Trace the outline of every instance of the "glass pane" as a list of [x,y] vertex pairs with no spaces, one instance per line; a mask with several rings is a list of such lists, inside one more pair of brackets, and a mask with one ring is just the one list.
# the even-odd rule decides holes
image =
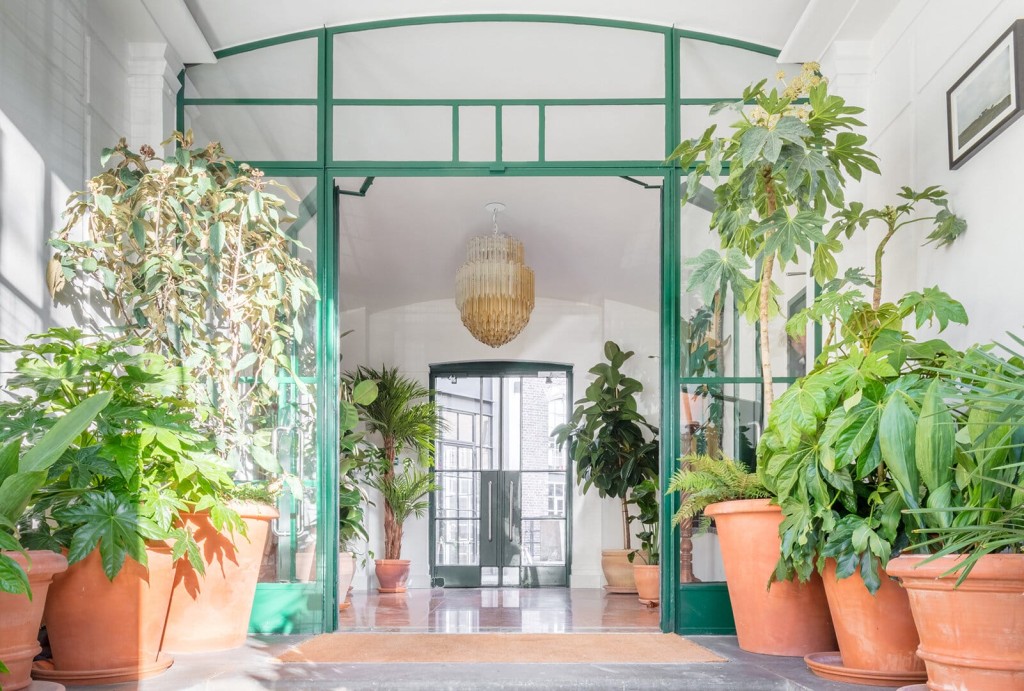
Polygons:
[[498,22],[477,22],[465,24],[452,23],[402,27],[337,34],[334,38],[334,96],[338,98],[556,98],[661,97],[664,93],[664,37],[660,33],[558,23]]
[[185,107],[187,126],[193,129],[197,144],[203,145],[211,141],[219,141],[230,156],[239,160],[278,161],[314,161],[318,159],[317,132],[317,106],[263,105],[259,106],[203,105]]
[[478,473],[437,472],[434,477],[438,487],[435,496],[435,514],[440,518],[479,518],[479,477]]
[[741,97],[744,87],[764,79],[769,79],[769,86],[775,85],[775,73],[781,69],[791,77],[800,74],[800,66],[792,64],[779,64],[775,57],[728,46],[691,39],[680,39],[680,94],[682,98],[736,98]]
[[470,443],[474,442],[474,424],[476,415],[463,413],[458,415],[458,437],[459,441]]
[[522,493],[521,497],[522,505],[521,511],[523,518],[565,517],[565,488],[566,476],[564,471],[551,473],[543,472],[525,472],[521,475]]
[[505,106],[502,110],[502,156],[504,161],[537,161],[539,156],[539,108],[535,106]]
[[436,537],[436,565],[450,566],[455,565],[465,566],[470,565],[479,565],[479,525],[477,521],[459,520],[437,520],[435,525]]
[[547,565],[557,565],[564,564],[566,552],[564,522],[560,520],[523,520],[522,525],[522,566]]
[[218,59],[216,63],[192,65],[188,68],[185,89],[186,97],[225,98],[317,98],[317,57],[318,39],[312,38],[267,47]]
[[664,108],[660,106],[638,105],[609,105],[605,106],[551,106],[546,109],[545,139],[546,159],[550,161],[624,160],[662,160],[665,156],[665,141]]
[[496,161],[496,108],[492,106],[473,107],[465,106],[459,108],[459,161]]
[[333,112],[333,155],[335,160],[344,161],[376,160],[447,161],[452,160],[452,108],[445,106],[336,106]]

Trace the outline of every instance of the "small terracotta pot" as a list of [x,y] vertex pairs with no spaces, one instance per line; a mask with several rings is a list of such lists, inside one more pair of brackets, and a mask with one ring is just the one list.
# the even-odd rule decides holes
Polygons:
[[181,518],[185,528],[191,531],[199,544],[205,567],[205,575],[200,575],[186,558],[177,561],[175,577],[167,623],[163,639],[162,650],[174,652],[197,652],[226,650],[239,647],[245,642],[264,550],[268,538],[270,522],[280,515],[275,508],[254,502],[232,504],[246,524],[246,535],[232,535],[230,531],[218,532],[211,523],[208,512],[196,514],[182,514]]
[[45,618],[53,660],[35,662],[32,677],[72,684],[106,684],[140,679],[158,674],[171,665],[172,657],[159,653],[174,577],[174,568],[170,547],[164,543],[146,543],[148,569],[129,557],[113,581],[106,579],[98,549],[55,577],[45,607]]
[[903,555],[889,562],[887,569],[889,574],[900,579],[909,596],[911,607],[921,641],[918,654],[925,662],[928,674],[928,688],[934,691],[1006,691],[1024,689],[1024,555],[994,554],[981,557],[961,586],[954,588],[958,575],[942,576],[957,564],[961,556],[947,556],[923,565],[924,555]]
[[873,595],[868,591],[858,572],[844,579],[836,579],[836,561],[828,558],[822,577],[843,663],[848,668],[898,674],[921,672],[923,681],[924,663],[916,654],[919,639],[906,592],[880,568],[881,588]]
[[338,578],[339,582],[338,593],[338,598],[339,610],[348,608],[351,603],[347,600],[351,589],[351,584],[354,578],[356,565],[356,556],[351,552],[340,552],[338,563]]
[[406,586],[410,570],[410,560],[399,560],[377,559],[375,563],[375,570],[379,585],[379,593],[406,593]]
[[38,641],[39,630],[50,585],[55,574],[65,571],[68,565],[65,557],[57,553],[45,550],[37,551],[28,551],[29,561],[18,552],[4,552],[26,571],[29,581],[32,597],[0,592],[0,660],[10,669],[8,674],[0,673],[0,687],[7,691],[17,691],[31,685],[30,673],[33,659],[41,650]]
[[814,652],[836,649],[836,639],[821,579],[816,572],[807,583],[791,581],[768,584],[780,554],[781,544],[778,532],[782,519],[781,508],[769,504],[770,499],[752,499],[714,503],[705,508],[705,514],[715,518],[727,584],[736,627],[739,647],[750,652],[773,655],[801,656]]
[[620,594],[638,593],[634,577],[633,569],[628,557],[632,550],[624,549],[602,550],[601,566],[607,584],[605,588],[609,593]]
[[657,604],[660,599],[660,567],[656,565],[637,564],[633,564],[634,574],[635,581],[638,593],[638,598],[641,602],[653,604]]

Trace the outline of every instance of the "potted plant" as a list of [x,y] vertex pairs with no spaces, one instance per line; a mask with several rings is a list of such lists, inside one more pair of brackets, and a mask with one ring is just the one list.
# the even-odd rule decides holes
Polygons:
[[893,479],[903,493],[919,482],[929,489],[927,504],[909,510],[905,520],[914,525],[911,548],[888,563],[887,573],[899,578],[908,595],[921,642],[918,653],[927,666],[928,688],[943,691],[958,689],[987,690],[1019,688],[1024,678],[1024,461],[1024,359],[1019,349],[1024,342],[1013,336],[1017,348],[974,347],[936,373],[955,381],[958,387],[921,414],[912,435],[900,429],[908,443],[897,445],[890,463],[906,469]]
[[638,522],[642,528],[637,534],[641,549],[632,551],[628,556],[629,560],[633,565],[634,576],[639,600],[650,607],[656,606],[660,600],[660,545],[659,541],[660,507],[658,499],[658,484],[656,478],[647,478],[636,487],[632,493],[630,503],[638,508],[637,514],[630,516],[631,522]]
[[633,553],[630,526],[629,503],[632,492],[646,479],[656,477],[658,472],[658,430],[639,413],[636,396],[643,391],[643,385],[637,380],[622,373],[621,368],[634,355],[633,351],[624,351],[611,340],[604,344],[605,361],[596,365],[588,371],[596,377],[586,390],[585,396],[577,401],[570,421],[554,428],[552,434],[560,450],[568,443],[570,456],[576,467],[576,480],[585,493],[595,487],[600,497],[613,497],[620,501],[622,522],[623,550],[602,550],[602,566],[609,593],[636,593],[636,587],[628,554]]
[[740,462],[727,458],[699,455],[681,458],[681,468],[672,476],[668,491],[681,493],[680,506],[673,518],[673,524],[691,520],[702,512],[703,528],[713,519],[716,526],[739,645],[743,650],[770,655],[801,655],[835,645],[835,636],[824,592],[820,583],[786,580],[769,585],[770,571],[780,552],[779,525],[782,519],[781,511],[760,478]]
[[355,574],[356,564],[355,544],[359,541],[367,542],[369,538],[365,525],[364,504],[370,501],[357,481],[357,475],[364,467],[369,450],[361,432],[356,429],[359,423],[359,411],[357,405],[368,405],[376,399],[378,392],[376,380],[363,380],[353,387],[347,382],[342,382],[339,421],[340,447],[339,478],[339,530],[338,595],[339,609],[345,609],[351,604],[346,600]]
[[[65,224],[50,242],[56,252],[47,275],[53,295],[72,289],[98,291],[108,302],[111,318],[149,352],[159,354],[184,373],[177,393],[207,412],[193,423],[216,441],[217,452],[247,480],[275,480],[282,470],[273,447],[274,433],[287,413],[278,403],[282,385],[303,393],[307,388],[296,369],[309,351],[310,304],[319,298],[315,280],[301,253],[307,251],[287,230],[292,218],[260,170],[232,161],[217,143],[194,149],[191,132],[171,135],[177,149],[168,159],[158,159],[147,145],[134,152],[122,140],[113,148],[104,150],[100,165],[111,167],[88,181],[88,190],[73,194],[65,211]],[[167,644],[179,650],[218,649],[240,645],[247,628],[258,572],[270,521],[279,515],[274,507],[252,502],[237,505],[244,517],[237,546],[235,533],[209,529],[224,525],[206,506],[196,506],[186,519],[204,542],[201,555],[208,560],[211,596],[201,597],[204,575],[179,565]],[[200,615],[206,617],[205,638],[186,630]],[[74,239],[83,221],[88,233],[85,240]],[[229,582],[246,588],[231,587],[231,598],[222,595]]]
[[47,595],[53,576],[67,569],[67,560],[63,555],[47,550],[25,550],[18,539],[17,524],[38,493],[45,485],[49,469],[110,401],[110,393],[101,393],[84,400],[66,414],[46,421],[52,424],[30,448],[22,449],[23,437],[19,435],[7,441],[0,450],[0,688],[16,691],[30,686],[32,661],[41,649],[37,641]]
[[[405,592],[410,566],[409,560],[400,559],[404,522],[410,515],[421,517],[429,506],[424,496],[434,489],[432,476],[421,467],[431,465],[435,438],[441,424],[436,405],[428,399],[429,391],[413,379],[400,374],[397,368],[384,366],[379,369],[361,366],[345,377],[354,388],[367,381],[376,382],[378,395],[370,402],[355,402],[356,409],[362,416],[368,431],[377,435],[380,440],[379,448],[367,464],[366,483],[381,493],[384,507],[384,559],[374,560],[381,592]],[[406,449],[415,453],[417,460],[400,457]]]
[[[842,248],[839,230],[824,231],[830,209],[845,207],[844,188],[847,176],[859,180],[865,170],[878,173],[875,155],[863,148],[867,138],[855,130],[864,125],[855,117],[863,110],[830,93],[816,63],[806,63],[801,73],[781,88],[766,89],[767,79],[747,88],[739,101],[714,106],[712,114],[728,107],[737,110],[737,119],[727,137],[716,136],[717,126],[710,127],[698,138],[682,142],[669,157],[687,171],[687,200],[697,195],[703,175],[713,179],[716,208],[711,219],[711,229],[721,239],[722,251],[707,250],[687,263],[693,270],[687,289],[698,291],[717,308],[731,288],[740,311],[758,325],[763,419],[768,420],[774,397],[770,320],[781,311],[775,297],[781,291],[775,279],[776,273],[802,257],[810,259],[810,274],[819,285],[834,279],[839,268],[834,255]],[[767,533],[782,520],[777,507],[764,501],[744,504],[741,512],[717,523],[750,520]],[[793,655],[813,652],[823,639],[813,637],[765,642],[765,652]],[[778,556],[761,550],[765,563],[725,564],[726,574],[752,573],[768,581]],[[793,598],[824,602],[820,582],[814,578],[809,586],[792,585]],[[752,535],[754,528],[737,528],[742,535]],[[712,328],[712,346],[717,346],[717,329]],[[780,597],[792,589],[787,585],[778,591]],[[754,280],[746,273],[754,265]]]
[[[776,576],[806,578],[816,571],[822,574],[839,644],[839,654],[819,650],[806,658],[816,674],[845,681],[907,683],[924,678],[924,665],[916,654],[918,640],[905,593],[883,573],[887,560],[905,544],[911,524],[901,519],[900,510],[928,502],[918,486],[901,493],[895,481],[902,469],[892,464],[896,447],[908,441],[900,435],[920,416],[928,416],[943,392],[931,369],[956,351],[941,340],[918,343],[903,331],[903,321],[913,316],[918,326],[935,319],[942,331],[949,322],[967,323],[963,307],[936,287],[909,293],[892,302],[882,302],[882,260],[886,245],[896,232],[912,223],[933,222],[929,240],[948,245],[967,225],[948,210],[944,191],[934,186],[920,192],[902,188],[902,204],[867,210],[857,203],[838,213],[831,233],[850,234],[880,219],[887,227],[875,252],[875,274],[869,283],[858,269],[824,286],[816,303],[794,318],[790,327],[802,333],[809,318],[828,325],[824,351],[812,371],[778,398],[759,450],[761,474],[782,508],[784,522],[780,530],[783,545]],[[915,207],[926,200],[938,211],[933,216],[915,216]],[[869,301],[860,290],[863,284],[873,288]]]
[[[239,516],[225,504],[225,496],[232,484],[230,472],[216,456],[214,443],[190,423],[203,412],[174,395],[183,374],[158,355],[138,352],[139,342],[89,336],[76,329],[52,329],[21,346],[1,343],[3,351],[18,353],[14,376],[7,382],[15,400],[0,405],[0,418],[31,429],[49,416],[62,414],[92,396],[109,392],[110,400],[90,427],[75,438],[70,447],[50,468],[44,487],[18,526],[24,545],[36,549],[66,550],[69,569],[53,579],[44,614],[54,660],[37,662],[32,673],[38,678],[94,683],[141,678],[165,670],[172,658],[159,652],[174,578],[174,562],[185,557],[201,572],[203,565],[194,536],[182,527],[179,516],[193,506],[207,506],[224,527],[240,528]],[[8,424],[3,437],[19,432]]]

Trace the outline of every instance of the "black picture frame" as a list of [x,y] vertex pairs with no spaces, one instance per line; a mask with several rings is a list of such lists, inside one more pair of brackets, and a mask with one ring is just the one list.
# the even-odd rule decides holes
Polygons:
[[[949,89],[946,96],[947,118],[947,135],[950,170],[957,169],[1006,129],[1024,113],[1024,19],[1017,19]],[[967,124],[961,124],[961,120],[968,120]]]

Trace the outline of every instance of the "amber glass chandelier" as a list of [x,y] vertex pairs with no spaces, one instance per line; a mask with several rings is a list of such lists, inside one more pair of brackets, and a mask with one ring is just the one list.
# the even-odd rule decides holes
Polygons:
[[485,206],[492,214],[493,234],[470,238],[466,261],[456,272],[456,305],[460,312],[463,324],[477,340],[493,347],[499,347],[515,339],[527,324],[534,305],[534,273],[524,262],[524,248],[522,243],[510,236],[498,232],[497,214],[505,208],[504,204],[495,202]]

